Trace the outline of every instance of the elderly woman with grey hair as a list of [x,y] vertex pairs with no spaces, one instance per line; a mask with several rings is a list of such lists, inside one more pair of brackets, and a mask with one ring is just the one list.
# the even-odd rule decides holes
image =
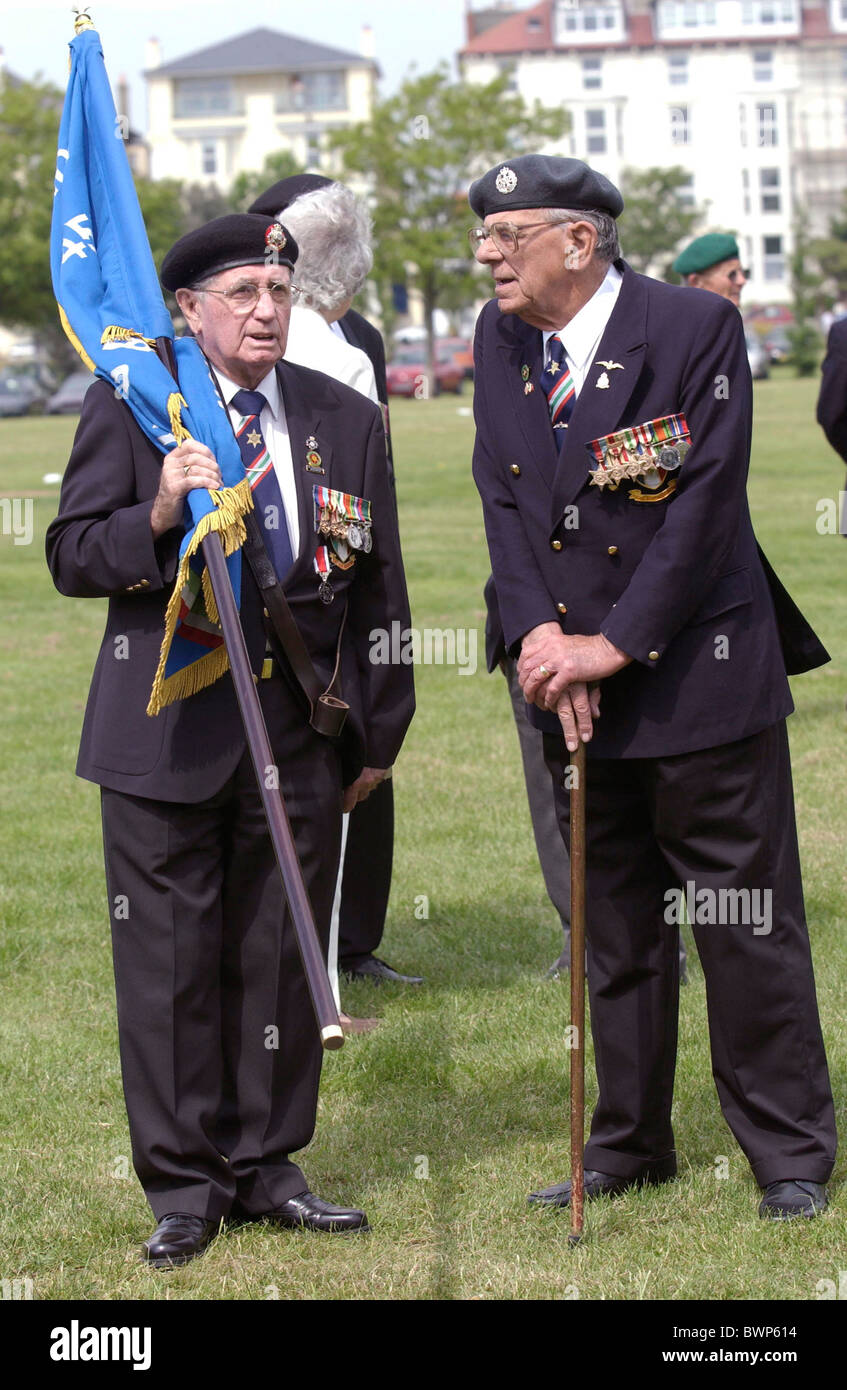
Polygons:
[[320,370],[345,383],[377,402],[377,389],[372,365],[365,352],[348,342],[334,325],[348,310],[372,267],[371,220],[365,208],[351,191],[339,183],[332,183],[296,198],[284,211],[285,225],[293,233],[300,249],[286,355],[288,360]]

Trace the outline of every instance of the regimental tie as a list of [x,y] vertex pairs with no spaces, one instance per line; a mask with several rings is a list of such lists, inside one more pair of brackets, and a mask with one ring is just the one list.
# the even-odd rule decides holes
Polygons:
[[267,402],[262,392],[239,389],[232,398],[232,404],[243,417],[236,431],[243,462],[253,495],[254,503],[263,531],[266,546],[278,577],[281,581],[293,565],[294,560],[289,537],[285,509],[275,469],[260,427],[260,412]]
[[561,450],[566,436],[566,429],[575,404],[575,386],[565,358],[564,344],[558,334],[553,334],[549,340],[547,347],[548,353],[547,362],[540,378],[540,384],[547,398],[550,416],[558,449]]

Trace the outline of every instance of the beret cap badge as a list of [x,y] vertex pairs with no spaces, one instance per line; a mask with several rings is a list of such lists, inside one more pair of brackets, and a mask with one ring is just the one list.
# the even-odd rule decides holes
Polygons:
[[284,229],[280,223],[274,221],[267,229],[265,233],[265,241],[266,245],[275,249],[280,250],[284,248],[287,243],[287,238]]
[[516,175],[512,169],[505,165],[503,165],[496,176],[495,185],[497,190],[502,194],[507,194],[512,192],[516,188],[518,180]]

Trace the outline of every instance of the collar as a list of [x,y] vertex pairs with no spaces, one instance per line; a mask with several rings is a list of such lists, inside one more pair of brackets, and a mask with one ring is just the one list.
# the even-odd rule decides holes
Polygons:
[[[274,365],[254,389],[261,392],[266,398],[267,406],[275,420],[280,420],[284,415],[276,367]],[[213,368],[221,389],[227,407],[231,406],[233,396],[242,388],[217,368]]]
[[548,341],[556,331],[563,343],[570,362],[580,371],[585,371],[615,306],[622,282],[621,272],[611,263],[603,281],[592,296],[562,329],[543,332],[543,356],[546,361]]

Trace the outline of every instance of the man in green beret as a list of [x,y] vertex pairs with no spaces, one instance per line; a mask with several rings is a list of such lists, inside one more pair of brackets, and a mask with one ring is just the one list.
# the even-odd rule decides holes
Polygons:
[[672,269],[679,274],[689,286],[712,291],[731,301],[736,307],[740,306],[741,291],[748,278],[748,272],[742,268],[736,238],[726,233],[709,233],[695,239],[680,254],[673,263]]

